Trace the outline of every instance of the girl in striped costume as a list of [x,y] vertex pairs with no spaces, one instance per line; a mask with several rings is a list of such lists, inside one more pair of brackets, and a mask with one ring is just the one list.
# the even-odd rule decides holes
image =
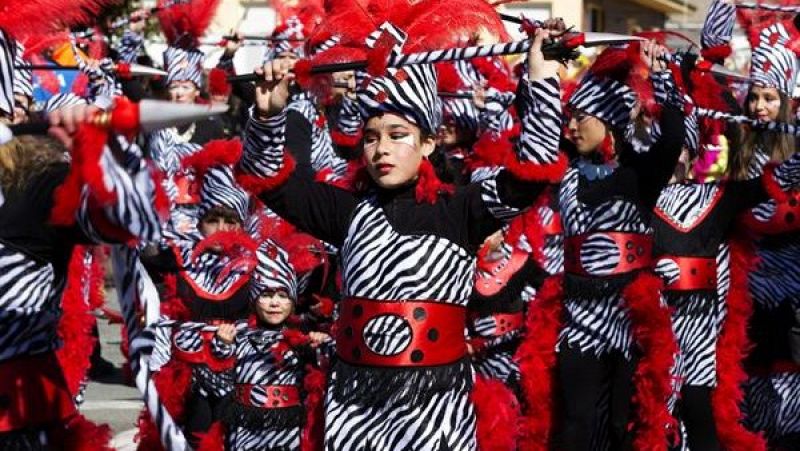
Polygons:
[[[336,339],[336,358],[330,373],[325,412],[325,447],[329,450],[405,449],[410,450],[476,450],[474,406],[469,396],[473,377],[464,339],[467,300],[472,289],[475,259],[470,250],[533,202],[547,182],[557,180],[564,166],[557,149],[561,122],[557,64],[544,61],[540,45],[549,32],[540,29],[532,45],[530,69],[520,83],[518,100],[527,105],[517,157],[487,180],[452,191],[437,181],[426,156],[432,152],[441,114],[434,69],[428,65],[388,69],[383,76],[373,78],[358,99],[365,118],[363,138],[365,168],[362,173],[365,191],[353,193],[291,175],[293,158],[284,151],[286,115],[285,108],[289,93],[288,65],[277,62],[264,67],[255,109],[246,131],[246,151],[240,163],[240,182],[259,192],[262,200],[274,211],[302,229],[341,249],[344,300],[340,303]],[[385,32],[399,36],[399,31],[390,27]]]
[[[746,426],[756,431],[763,431],[771,443],[778,444],[783,440],[796,440],[800,431],[800,365],[792,357],[790,333],[799,327],[797,313],[800,309],[800,240],[796,218],[798,214],[798,190],[784,195],[776,189],[772,200],[759,204],[745,215],[742,222],[747,231],[756,237],[756,252],[758,263],[742,274],[747,274],[753,310],[749,331],[755,347],[746,361],[746,366],[751,376],[745,387]],[[798,41],[797,29],[789,19],[755,27],[749,33],[753,50],[750,76],[753,81],[744,106],[746,115],[762,121],[792,122],[791,97],[800,67],[794,49]],[[733,180],[744,180],[772,172],[772,164],[786,160],[795,151],[796,141],[793,136],[747,129],[733,136],[729,173]]]
[[[82,182],[80,176],[76,185],[64,181],[74,181],[78,171],[67,163],[63,147],[47,139],[22,137],[0,145],[0,177],[2,189],[0,199],[0,399],[5,400],[0,407],[0,449],[50,449],[51,445],[85,440],[105,445],[107,429],[92,428],[76,410],[55,354],[61,343],[56,332],[61,310],[61,295],[66,281],[69,258],[77,245],[105,242],[130,242],[138,239],[151,240],[160,238],[160,221],[154,210],[155,186],[137,145],[126,145],[114,148],[127,159],[126,166],[118,164],[109,147],[102,148],[96,167],[83,167],[104,182],[102,188]],[[63,123],[72,131],[97,108],[81,105],[51,113],[51,123]],[[82,128],[71,152],[76,161],[85,150],[83,138],[89,130]],[[73,433],[87,434],[75,441]]]
[[248,323],[256,328],[237,333],[237,328],[230,324],[221,326],[213,343],[214,352],[222,358],[234,356],[236,360],[233,393],[222,403],[221,416],[227,428],[227,448],[234,450],[273,450],[288,451],[301,449],[301,430],[304,412],[302,386],[305,365],[315,358],[311,348],[329,337],[324,334],[312,332],[307,336],[296,330],[287,327],[286,322],[293,310],[297,295],[295,273],[284,251],[271,242],[265,242],[258,250],[259,264],[250,287],[251,304],[254,315]]

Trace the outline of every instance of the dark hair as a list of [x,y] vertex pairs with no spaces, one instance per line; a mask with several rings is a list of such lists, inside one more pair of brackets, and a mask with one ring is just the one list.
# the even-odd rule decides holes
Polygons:
[[200,223],[220,218],[227,221],[235,221],[241,225],[243,222],[236,211],[231,207],[220,205],[212,207],[208,210],[200,217],[199,221]]
[[[781,162],[787,159],[794,153],[796,145],[795,137],[788,134],[754,130],[742,126],[730,135],[729,152],[729,164],[726,171],[729,177],[734,180],[743,180],[748,178],[748,170],[754,157],[754,153],[758,147],[763,147],[769,154],[771,161]],[[790,98],[778,90],[781,104],[776,121],[787,123],[793,123],[791,104]],[[749,102],[746,97],[744,104],[744,112],[749,118],[752,113],[749,106]]]

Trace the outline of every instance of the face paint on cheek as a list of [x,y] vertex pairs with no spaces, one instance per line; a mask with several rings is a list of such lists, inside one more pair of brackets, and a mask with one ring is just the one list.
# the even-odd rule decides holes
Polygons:
[[411,148],[415,148],[415,138],[413,134],[409,134],[401,138],[395,139],[392,141],[397,144],[406,146]]

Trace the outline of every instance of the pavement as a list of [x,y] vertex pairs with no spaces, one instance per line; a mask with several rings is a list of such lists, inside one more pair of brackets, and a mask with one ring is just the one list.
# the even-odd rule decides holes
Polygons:
[[[121,324],[110,324],[105,320],[98,320],[102,357],[114,364],[115,370],[106,377],[90,381],[85,392],[85,401],[81,407],[81,411],[86,417],[95,422],[108,424],[111,428],[114,436],[113,447],[120,451],[132,451],[136,449],[133,439],[136,432],[135,422],[143,405],[139,391],[135,387],[126,385],[121,370],[124,359],[120,350],[121,336]],[[115,290],[110,288],[106,290],[107,300],[107,305],[114,309],[118,309]]]

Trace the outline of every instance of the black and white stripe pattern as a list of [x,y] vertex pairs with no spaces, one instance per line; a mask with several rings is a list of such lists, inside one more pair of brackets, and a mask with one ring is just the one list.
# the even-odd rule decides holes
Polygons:
[[615,129],[628,133],[631,129],[632,123],[632,111],[637,101],[636,93],[626,85],[618,81],[607,78],[601,78],[588,73],[581,81],[578,87],[569,99],[569,107],[598,118]]
[[355,136],[359,134],[363,124],[363,120],[360,113],[357,102],[346,96],[343,96],[337,121],[336,128],[345,135]]
[[521,117],[521,133],[517,147],[517,157],[522,162],[529,162],[539,164],[548,164],[555,163],[559,157],[559,144],[563,119],[561,113],[560,83],[557,77],[533,81],[527,80],[527,73],[520,82],[519,96],[517,102],[526,106],[526,114]]
[[796,55],[789,47],[792,39],[782,23],[775,23],[762,30],[759,36],[759,45],[752,51],[750,77],[755,85],[775,88],[787,95],[791,96],[793,92],[800,67]]
[[471,99],[448,98],[444,98],[442,102],[444,122],[453,124],[457,127],[465,131],[473,133],[477,132],[479,121],[479,111],[475,106]]
[[282,169],[284,151],[283,146],[285,142],[286,111],[271,117],[263,122],[257,121],[251,117],[246,126],[243,145],[244,151],[239,163],[240,169],[245,173],[256,175],[262,177],[273,177]]
[[68,93],[63,93],[55,94],[46,101],[43,107],[43,112],[49,113],[62,108],[88,104],[85,99],[70,92]]
[[709,209],[714,207],[715,201],[722,193],[719,185],[715,183],[698,184],[670,184],[662,190],[655,207],[667,216],[672,223],[683,229],[690,229],[707,214]]
[[311,124],[311,163],[313,170],[318,171],[332,167],[335,155],[333,144],[327,122],[316,106],[316,101],[309,94],[305,94],[295,96],[287,107],[287,111],[298,111]]
[[167,84],[176,81],[193,81],[200,90],[203,86],[203,66],[204,54],[198,49],[183,49],[175,47],[167,47],[163,55],[165,68],[168,73],[167,78]]
[[200,203],[197,213],[199,219],[207,212],[214,207],[223,206],[234,210],[243,223],[249,214],[250,202],[249,194],[237,184],[234,178],[232,167],[222,165],[209,168],[204,175],[202,184],[200,190]]
[[279,289],[286,290],[289,297],[293,300],[297,300],[297,278],[293,268],[289,262],[289,257],[286,251],[282,249],[269,239],[261,244],[257,252],[258,264],[251,279],[250,288],[250,298],[255,299],[266,290],[275,290]]
[[479,111],[479,129],[482,131],[491,131],[500,133],[512,129],[515,123],[514,119],[509,111],[515,100],[515,93],[507,92],[502,92],[490,87],[486,89],[486,97],[485,108]]
[[210,252],[206,252],[199,255],[193,260],[192,255],[196,243],[191,241],[175,241],[175,245],[181,258],[182,276],[191,279],[194,284],[208,294],[217,295],[228,292],[241,278],[249,276],[249,269],[240,265],[231,265],[232,259],[227,256]]
[[[15,69],[14,78],[14,86],[13,90],[14,94],[22,95],[32,99],[33,95],[33,74],[31,69]],[[28,64],[23,58],[25,50],[24,45],[17,41],[16,46],[16,53],[14,62],[15,66],[24,66]]]
[[783,372],[764,376],[751,377],[745,385],[745,401],[743,407],[746,426],[752,430],[759,431],[764,431],[769,438],[775,438],[800,433],[800,373],[794,372]]
[[140,54],[144,49],[144,36],[141,34],[128,29],[126,29],[123,34],[116,49],[120,61],[129,64],[136,62]]
[[716,345],[720,330],[720,320],[721,314],[720,301],[716,295],[698,294],[680,294],[670,293],[666,295],[669,303],[674,309],[672,314],[673,324],[673,330],[678,341],[679,353],[676,357],[673,373],[679,380],[681,386],[699,386],[712,387],[716,386]]
[[275,30],[272,35],[276,40],[270,42],[262,59],[263,63],[271,61],[283,52],[292,52],[300,58],[306,57],[304,46],[304,26],[301,20],[295,16],[287,18],[285,23]]
[[15,73],[14,66],[16,59],[17,43],[4,31],[0,30],[0,112],[9,116],[13,116],[14,108],[14,102],[13,98]]
[[701,36],[701,43],[704,48],[710,48],[728,44],[732,38],[735,23],[736,5],[720,0],[713,0],[705,19]]

